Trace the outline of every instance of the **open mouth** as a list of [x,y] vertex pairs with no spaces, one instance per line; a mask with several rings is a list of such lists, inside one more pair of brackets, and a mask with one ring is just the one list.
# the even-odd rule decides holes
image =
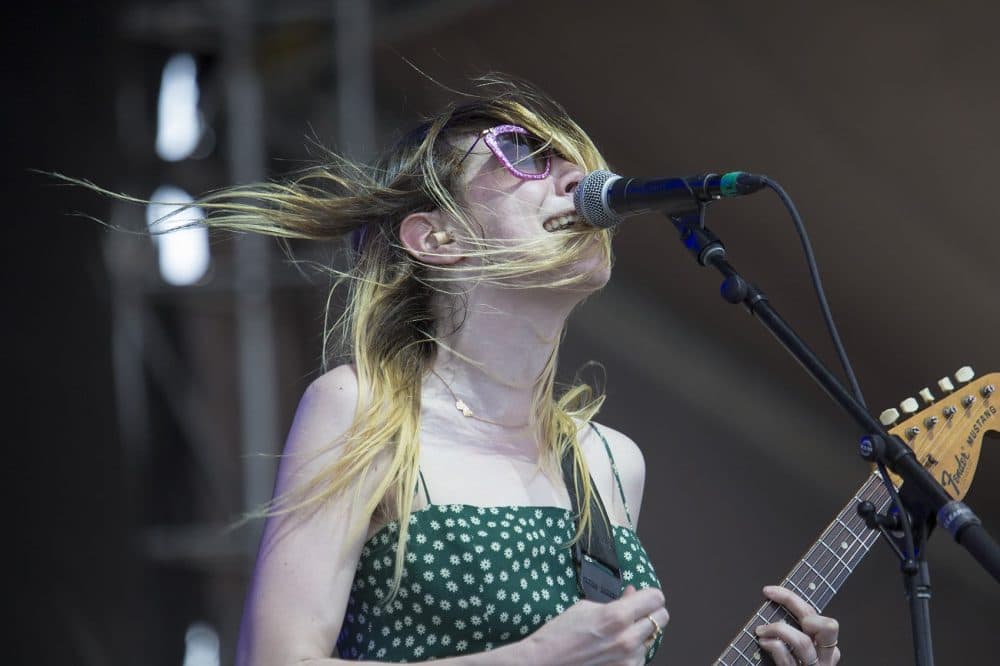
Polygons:
[[574,212],[572,212],[550,217],[542,224],[546,231],[553,232],[568,228],[579,222],[579,216]]

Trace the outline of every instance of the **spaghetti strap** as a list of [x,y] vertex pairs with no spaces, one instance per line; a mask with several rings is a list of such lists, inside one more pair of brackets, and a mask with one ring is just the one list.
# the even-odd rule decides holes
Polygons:
[[[432,504],[432,503],[422,471],[418,467],[419,480],[419,484],[423,486],[424,491],[426,499],[428,506]],[[419,485],[418,488],[415,488],[415,492],[419,492]]]
[[596,426],[591,422],[588,424],[599,437],[603,443],[611,464],[612,469],[620,494],[625,512],[630,528],[635,529],[630,514],[627,501],[619,474],[610,446],[604,436]]

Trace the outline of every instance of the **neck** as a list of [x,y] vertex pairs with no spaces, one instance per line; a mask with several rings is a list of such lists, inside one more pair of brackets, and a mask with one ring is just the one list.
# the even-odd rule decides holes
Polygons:
[[[566,319],[579,299],[547,290],[504,289],[481,284],[470,291],[457,331],[443,336],[433,368],[439,377],[430,374],[425,380],[424,399],[425,418],[451,424],[452,429],[458,421],[464,428],[495,433],[502,425],[525,434],[532,415],[534,393],[547,365],[557,349]],[[465,417],[455,408],[455,397],[464,402],[477,418]]]

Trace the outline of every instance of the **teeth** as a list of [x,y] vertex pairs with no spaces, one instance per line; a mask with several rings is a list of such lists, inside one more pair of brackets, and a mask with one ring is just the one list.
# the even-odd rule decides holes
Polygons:
[[550,218],[543,223],[543,227],[550,232],[557,231],[571,226],[577,222],[579,218],[574,212],[567,214]]

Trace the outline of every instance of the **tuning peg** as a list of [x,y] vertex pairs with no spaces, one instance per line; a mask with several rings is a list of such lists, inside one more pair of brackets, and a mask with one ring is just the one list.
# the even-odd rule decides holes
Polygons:
[[933,395],[928,388],[924,387],[919,393],[919,395],[925,404],[928,405],[932,404],[935,400]]
[[975,377],[973,369],[969,366],[963,366],[957,370],[955,374],[955,378],[958,382],[963,384],[969,382]]
[[889,427],[899,419],[900,414],[898,410],[894,408],[890,408],[885,410],[880,414],[879,419],[883,426]]
[[948,377],[943,377],[938,381],[938,385],[941,390],[946,394],[954,391],[954,386],[951,381]]
[[907,415],[911,415],[919,410],[919,404],[914,398],[910,397],[900,403],[900,407],[903,413]]

